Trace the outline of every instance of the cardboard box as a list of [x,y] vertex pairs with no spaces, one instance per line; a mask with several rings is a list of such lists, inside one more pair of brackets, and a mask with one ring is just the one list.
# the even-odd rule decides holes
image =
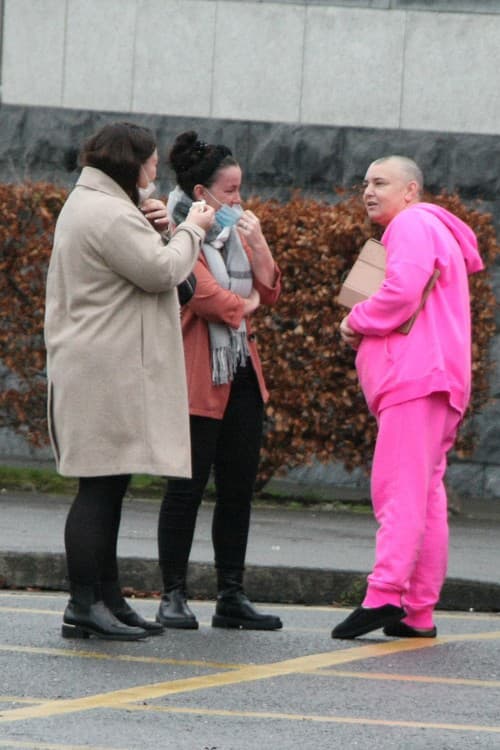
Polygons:
[[386,252],[383,244],[377,240],[370,238],[364,244],[355,263],[345,279],[336,302],[349,308],[373,295],[380,287],[385,277]]
[[[343,283],[337,299],[338,303],[350,308],[356,304],[367,299],[378,291],[385,277],[386,255],[384,245],[375,239],[371,238],[366,241],[361,250],[358,257]],[[406,335],[411,329],[416,319],[439,276],[439,271],[435,270],[425,287],[418,308],[408,321],[396,330]]]

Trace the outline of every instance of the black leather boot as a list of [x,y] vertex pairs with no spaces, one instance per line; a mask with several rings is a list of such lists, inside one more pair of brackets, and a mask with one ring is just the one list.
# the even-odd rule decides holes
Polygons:
[[119,621],[131,627],[138,627],[147,631],[149,635],[157,635],[162,634],[164,630],[161,624],[157,622],[145,619],[129,605],[123,596],[118,581],[111,582],[102,582],[101,587],[102,597],[105,604]]
[[63,616],[63,623],[61,633],[64,638],[88,638],[92,635],[102,639],[115,640],[138,640],[148,637],[148,632],[142,628],[127,626],[115,617],[102,600],[97,598],[94,586],[86,585],[70,584],[71,595]]
[[197,620],[187,603],[186,587],[185,578],[180,576],[175,576],[167,577],[163,575],[165,588],[156,617],[157,622],[166,628],[183,629],[198,629],[199,625]]
[[216,611],[212,619],[212,627],[249,629],[256,630],[275,630],[283,628],[281,618],[273,615],[260,613],[250,601],[244,592],[242,584],[243,572],[238,570],[226,571],[219,568],[217,572],[218,582],[218,593],[216,605]]

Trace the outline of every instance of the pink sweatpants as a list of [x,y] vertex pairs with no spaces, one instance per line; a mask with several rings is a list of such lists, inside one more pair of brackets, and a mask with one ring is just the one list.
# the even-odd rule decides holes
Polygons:
[[446,394],[436,393],[423,398],[410,401],[384,409],[378,416],[378,432],[372,468],[371,490],[374,513],[379,526],[376,538],[375,564],[368,578],[368,586],[363,606],[376,607],[386,604],[402,605],[408,614],[403,621],[416,628],[432,628],[433,614],[446,574],[448,555],[447,499],[443,479],[446,468],[446,454],[453,445],[460,420],[460,414],[450,407]]

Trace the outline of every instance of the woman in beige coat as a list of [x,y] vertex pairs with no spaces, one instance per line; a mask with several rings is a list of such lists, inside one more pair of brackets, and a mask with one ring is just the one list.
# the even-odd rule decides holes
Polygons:
[[195,205],[167,244],[160,232],[168,226],[163,203],[150,198],[139,206],[141,190],[146,191],[156,176],[157,150],[152,132],[127,122],[107,125],[86,142],[81,154],[82,174],[58,217],[47,281],[45,329],[49,396],[49,431],[59,473],[79,478],[79,489],[66,521],[65,542],[71,596],[64,614],[62,636],[136,639],[162,631],[158,624],[146,621],[123,600],[119,583],[116,550],[123,498],[132,472],[182,477],[190,477],[189,422],[177,285],[189,275],[197,259],[206,230],[213,223],[213,209]]

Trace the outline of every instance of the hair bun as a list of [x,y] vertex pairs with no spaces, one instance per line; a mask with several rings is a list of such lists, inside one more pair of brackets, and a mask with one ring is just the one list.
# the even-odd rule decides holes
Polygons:
[[169,154],[169,163],[176,173],[187,171],[189,169],[203,158],[207,149],[207,144],[199,140],[196,131],[186,131],[177,137]]
[[197,133],[193,130],[183,132],[177,136],[167,158],[168,163],[175,173],[177,183],[188,196],[193,198],[193,190],[196,185],[210,186],[214,180],[218,170],[233,165],[237,165],[237,161],[232,156],[231,150],[223,145],[208,144],[200,140]]

